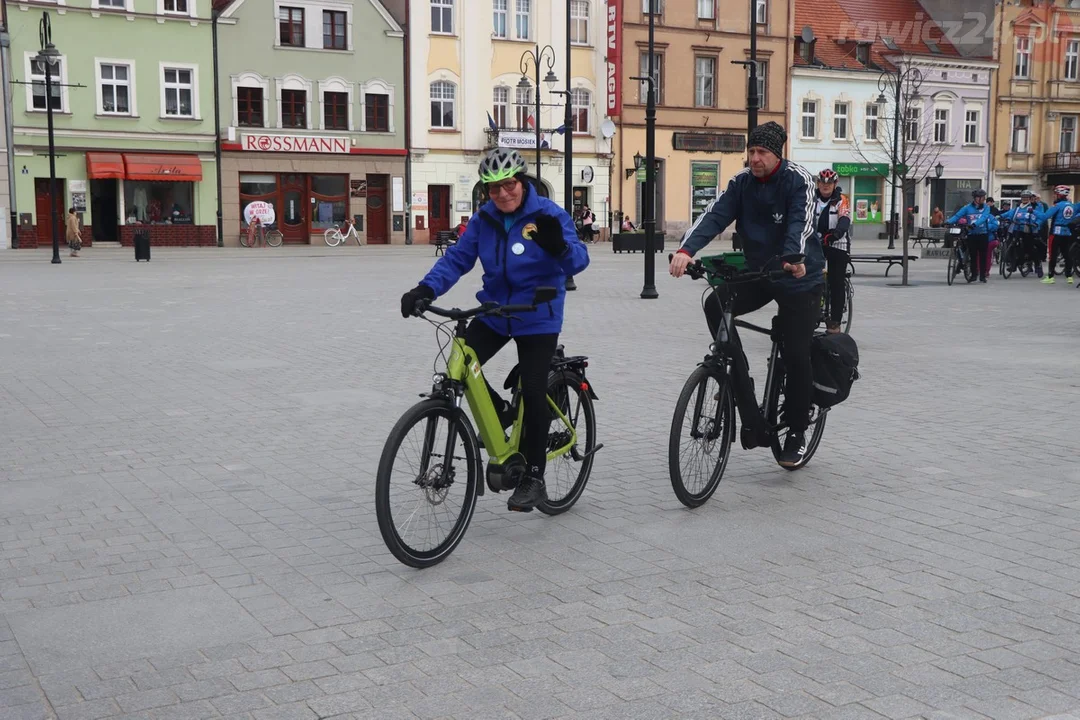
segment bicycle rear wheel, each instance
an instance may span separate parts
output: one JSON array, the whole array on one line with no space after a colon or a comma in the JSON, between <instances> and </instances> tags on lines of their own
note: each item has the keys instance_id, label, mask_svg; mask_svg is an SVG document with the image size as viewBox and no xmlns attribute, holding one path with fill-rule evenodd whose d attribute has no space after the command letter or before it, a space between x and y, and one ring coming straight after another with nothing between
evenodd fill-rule
<instances>
[{"instance_id":1,"label":"bicycle rear wheel","mask_svg":"<svg viewBox=\"0 0 1080 720\"><path fill-rule=\"evenodd\" d=\"M324 233L324 240L326 244L331 247L337 247L342 241L342 235L334 228L329 228Z\"/></svg>"},{"instance_id":2,"label":"bicycle rear wheel","mask_svg":"<svg viewBox=\"0 0 1080 720\"><path fill-rule=\"evenodd\" d=\"M849 333L853 320L853 300L854 290L850 278L845 279L845 309L842 318L842 327L844 333Z\"/></svg>"},{"instance_id":3,"label":"bicycle rear wheel","mask_svg":"<svg viewBox=\"0 0 1080 720\"><path fill-rule=\"evenodd\" d=\"M455 549L462 539L473 514L478 492L477 484L480 473L478 441L464 413L445 400L431 399L419 403L405 413L393 428L384 447L377 471L375 503L379 528L388 549L403 564L417 568L429 567L442 561ZM400 503L400 509L394 509L395 503Z\"/></svg>"},{"instance_id":4,"label":"bicycle rear wheel","mask_svg":"<svg viewBox=\"0 0 1080 720\"><path fill-rule=\"evenodd\" d=\"M241 246L246 248L251 247L252 243L249 241L249 237L247 232L240 232L240 238L239 238Z\"/></svg>"},{"instance_id":5,"label":"bicycle rear wheel","mask_svg":"<svg viewBox=\"0 0 1080 720\"><path fill-rule=\"evenodd\" d=\"M573 427L577 442L564 453L548 460L545 476L548 499L535 507L546 515L557 515L570 509L580 497L588 481L593 463L596 444L596 423L594 406L584 381L578 374L567 370L551 374L548 383L548 395L552 417L550 422L547 448L550 453L565 447L571 439L570 427Z\"/></svg>"},{"instance_id":6,"label":"bicycle rear wheel","mask_svg":"<svg viewBox=\"0 0 1080 720\"><path fill-rule=\"evenodd\" d=\"M700 366L691 373L682 390L676 404L669 437L669 473L673 489L680 502L692 508L702 505L714 494L726 468L735 434L735 403L729 376L722 369L706 366Z\"/></svg>"},{"instance_id":7,"label":"bicycle rear wheel","mask_svg":"<svg viewBox=\"0 0 1080 720\"><path fill-rule=\"evenodd\" d=\"M265 236L266 244L272 247L281 247L283 240L283 235L279 230L274 229L266 231Z\"/></svg>"},{"instance_id":8,"label":"bicycle rear wheel","mask_svg":"<svg viewBox=\"0 0 1080 720\"><path fill-rule=\"evenodd\" d=\"M771 445L774 458L778 462L783 449L782 442L788 428L786 418L782 419L786 378L782 364L774 372L774 381L766 405L766 419L770 426L777 429L772 437ZM828 410L819 408L811 403L810 421L807 427L807 450L802 461L797 466L779 466L790 471L794 471L805 467L816 453L822 438L826 422Z\"/></svg>"},{"instance_id":9,"label":"bicycle rear wheel","mask_svg":"<svg viewBox=\"0 0 1080 720\"><path fill-rule=\"evenodd\" d=\"M948 259L947 276L947 282L950 287L953 283L956 272L957 266L959 260L958 255L958 251L954 245Z\"/></svg>"},{"instance_id":10,"label":"bicycle rear wheel","mask_svg":"<svg viewBox=\"0 0 1080 720\"><path fill-rule=\"evenodd\" d=\"M999 265L999 271L1001 276L1006 279L1009 279L1018 266L1021 259L1017 248L1011 241L1006 247L1002 255Z\"/></svg>"}]
</instances>

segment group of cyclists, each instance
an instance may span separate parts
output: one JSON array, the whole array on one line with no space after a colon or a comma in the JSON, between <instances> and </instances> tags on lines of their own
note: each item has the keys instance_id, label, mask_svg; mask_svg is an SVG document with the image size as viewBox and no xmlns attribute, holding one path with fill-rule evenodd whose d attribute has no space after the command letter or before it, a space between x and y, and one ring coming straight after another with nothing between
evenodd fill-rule
<instances>
[{"instance_id":1,"label":"group of cyclists","mask_svg":"<svg viewBox=\"0 0 1080 720\"><path fill-rule=\"evenodd\" d=\"M963 228L966 232L966 245L964 249L972 260L973 276L983 283L987 282L991 267L994 243L1004 240L1012 241L1017 249L1015 253L1003 254L1000 260L1010 273L1024 267L1031 267L1044 284L1053 284L1059 258L1064 260L1064 273L1069 284L1074 283L1074 273L1078 252L1074 245L1080 219L1080 203L1072 203L1070 199L1071 187L1059 184L1054 189L1054 199L1050 207L1041 202L1032 190L1023 191L1019 204L1005 212L998 212L988 200L986 190L980 188L973 191L972 202L957 211L945 222L946 226ZM1041 261L1048 257L1048 268L1044 277ZM959 262L953 272L958 274L963 270Z\"/></svg>"}]
</instances>

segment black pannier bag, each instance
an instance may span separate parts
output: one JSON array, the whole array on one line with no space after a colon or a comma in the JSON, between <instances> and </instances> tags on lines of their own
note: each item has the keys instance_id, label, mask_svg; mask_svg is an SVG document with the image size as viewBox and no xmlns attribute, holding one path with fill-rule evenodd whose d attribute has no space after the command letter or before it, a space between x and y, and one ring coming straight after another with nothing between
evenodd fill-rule
<instances>
[{"instance_id":1,"label":"black pannier bag","mask_svg":"<svg viewBox=\"0 0 1080 720\"><path fill-rule=\"evenodd\" d=\"M813 401L818 407L827 408L837 405L848 398L854 381L860 377L857 369L859 361L857 344L849 334L840 333L815 336L812 343L811 354L813 373Z\"/></svg>"}]
</instances>

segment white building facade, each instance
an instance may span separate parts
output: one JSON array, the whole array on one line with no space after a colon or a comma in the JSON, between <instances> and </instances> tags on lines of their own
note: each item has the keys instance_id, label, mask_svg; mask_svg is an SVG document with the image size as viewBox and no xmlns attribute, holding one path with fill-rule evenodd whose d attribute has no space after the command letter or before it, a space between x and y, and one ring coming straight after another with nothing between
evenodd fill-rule
<instances>
[{"instance_id":1,"label":"white building facade","mask_svg":"<svg viewBox=\"0 0 1080 720\"><path fill-rule=\"evenodd\" d=\"M439 230L453 229L463 218L469 218L484 198L476 171L485 151L499 143L516 146L527 160L530 174L536 176L535 124L536 70L531 57L524 62L528 87L522 87L522 55L542 48L541 79L550 71L558 78L553 90L570 93L574 128L572 166L575 207L586 203L596 215L598 223L605 226L609 205L611 138L604 138L606 4L601 0L575 0L570 3L572 24L572 74L566 78L566 2L550 0L410 0L410 40L411 184L410 210L414 242L430 242ZM555 131L564 125L565 95L553 94L546 83L540 82L540 128L543 134L540 174L546 194L562 206L564 202L565 136Z\"/></svg>"}]
</instances>

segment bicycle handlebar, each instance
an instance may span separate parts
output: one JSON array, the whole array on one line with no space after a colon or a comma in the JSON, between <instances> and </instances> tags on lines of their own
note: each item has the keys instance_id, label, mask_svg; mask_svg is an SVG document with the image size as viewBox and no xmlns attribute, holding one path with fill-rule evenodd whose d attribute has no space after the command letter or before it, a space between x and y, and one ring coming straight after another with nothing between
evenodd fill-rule
<instances>
[{"instance_id":1,"label":"bicycle handlebar","mask_svg":"<svg viewBox=\"0 0 1080 720\"><path fill-rule=\"evenodd\" d=\"M537 306L529 304L513 305L499 305L495 303L485 303L478 307L467 310L462 310L458 308L445 309L432 305L426 300L419 300L416 304L414 314L418 316L426 312L452 320L464 320L483 315L494 315L507 316L517 313L532 312L537 310Z\"/></svg>"},{"instance_id":2,"label":"bicycle handlebar","mask_svg":"<svg viewBox=\"0 0 1080 720\"><path fill-rule=\"evenodd\" d=\"M696 261L686 267L685 273L693 279L698 280L711 276L722 278L725 282L730 284L754 282L764 279L779 280L791 275L785 270L760 271L740 270L732 266L720 265L721 269L726 267L727 271L714 271L706 268L700 260ZM669 262L674 258L672 253L669 257Z\"/></svg>"}]
</instances>

